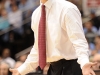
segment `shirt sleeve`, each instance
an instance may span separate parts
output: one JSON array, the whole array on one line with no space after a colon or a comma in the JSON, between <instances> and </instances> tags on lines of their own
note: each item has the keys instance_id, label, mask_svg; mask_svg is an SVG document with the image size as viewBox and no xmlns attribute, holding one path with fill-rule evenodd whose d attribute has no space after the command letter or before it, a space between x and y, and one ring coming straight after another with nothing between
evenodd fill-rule
<instances>
[{"instance_id":1,"label":"shirt sleeve","mask_svg":"<svg viewBox=\"0 0 100 75\"><path fill-rule=\"evenodd\" d=\"M38 51L33 47L31 50L31 51L26 60L18 69L19 73L22 75L24 75L30 72L34 72L36 69L38 65Z\"/></svg>"},{"instance_id":2,"label":"shirt sleeve","mask_svg":"<svg viewBox=\"0 0 100 75\"><path fill-rule=\"evenodd\" d=\"M81 68L87 63L89 62L89 49L88 44L85 38L82 25L81 16L81 15L78 9L77 10L77 6L76 8L68 8L65 16L65 21L66 29L68 36L74 47L76 52L76 54L78 57L78 62L81 66Z\"/></svg>"},{"instance_id":3,"label":"shirt sleeve","mask_svg":"<svg viewBox=\"0 0 100 75\"><path fill-rule=\"evenodd\" d=\"M38 51L35 44L34 43L33 49L32 47L31 51L26 60L19 68L17 68L20 74L23 75L24 75L30 72L34 72L36 69L38 65ZM34 24L34 14L33 12L31 19L31 27L34 32L34 28L32 27ZM33 39L34 39L34 38L33 37ZM35 39L36 41L36 38Z\"/></svg>"}]
</instances>

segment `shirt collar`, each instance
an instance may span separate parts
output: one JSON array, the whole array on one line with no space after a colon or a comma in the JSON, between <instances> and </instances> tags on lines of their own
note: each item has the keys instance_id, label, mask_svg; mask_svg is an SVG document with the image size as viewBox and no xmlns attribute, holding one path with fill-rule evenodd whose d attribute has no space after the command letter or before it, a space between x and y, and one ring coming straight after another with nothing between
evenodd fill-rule
<instances>
[{"instance_id":1,"label":"shirt collar","mask_svg":"<svg viewBox=\"0 0 100 75\"><path fill-rule=\"evenodd\" d=\"M44 5L48 8L50 9L52 5L52 3L56 0L48 0ZM42 5L41 1L40 0L40 5Z\"/></svg>"},{"instance_id":2,"label":"shirt collar","mask_svg":"<svg viewBox=\"0 0 100 75\"><path fill-rule=\"evenodd\" d=\"M53 2L58 1L62 1L60 0L48 0L44 5L48 8L50 9L53 3ZM41 5L43 4L41 3L40 1Z\"/></svg>"},{"instance_id":3,"label":"shirt collar","mask_svg":"<svg viewBox=\"0 0 100 75\"><path fill-rule=\"evenodd\" d=\"M50 9L52 5L55 1L63 1L61 0L48 0L44 5L48 8ZM42 5L41 1L40 4ZM62 0L64 1L66 0Z\"/></svg>"},{"instance_id":4,"label":"shirt collar","mask_svg":"<svg viewBox=\"0 0 100 75\"><path fill-rule=\"evenodd\" d=\"M52 5L55 0L48 0L44 5L48 8L50 9Z\"/></svg>"}]
</instances>

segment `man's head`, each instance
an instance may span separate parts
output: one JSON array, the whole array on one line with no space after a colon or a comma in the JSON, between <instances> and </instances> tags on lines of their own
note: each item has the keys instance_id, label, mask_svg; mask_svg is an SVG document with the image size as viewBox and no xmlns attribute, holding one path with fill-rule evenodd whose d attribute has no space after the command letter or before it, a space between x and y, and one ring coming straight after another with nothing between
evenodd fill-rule
<instances>
[{"instance_id":1,"label":"man's head","mask_svg":"<svg viewBox=\"0 0 100 75\"><path fill-rule=\"evenodd\" d=\"M43 2L43 4L47 1L49 0L40 0L42 4Z\"/></svg>"}]
</instances>

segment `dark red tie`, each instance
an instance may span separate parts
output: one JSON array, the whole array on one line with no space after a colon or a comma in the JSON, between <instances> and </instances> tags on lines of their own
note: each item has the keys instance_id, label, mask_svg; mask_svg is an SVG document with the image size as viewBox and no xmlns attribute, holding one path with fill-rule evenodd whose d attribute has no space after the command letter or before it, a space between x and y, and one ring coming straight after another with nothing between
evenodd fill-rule
<instances>
[{"instance_id":1,"label":"dark red tie","mask_svg":"<svg viewBox=\"0 0 100 75\"><path fill-rule=\"evenodd\" d=\"M39 55L39 65L41 69L45 69L44 68L46 64L46 18L45 5L42 5L42 9L41 14L39 25L38 34L38 41Z\"/></svg>"}]
</instances>

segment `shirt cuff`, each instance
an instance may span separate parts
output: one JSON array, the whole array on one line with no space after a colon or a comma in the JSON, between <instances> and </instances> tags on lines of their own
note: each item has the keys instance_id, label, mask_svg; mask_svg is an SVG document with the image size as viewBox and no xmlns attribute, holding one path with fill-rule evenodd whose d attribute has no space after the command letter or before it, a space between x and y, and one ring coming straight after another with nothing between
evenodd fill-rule
<instances>
[{"instance_id":1,"label":"shirt cuff","mask_svg":"<svg viewBox=\"0 0 100 75\"><path fill-rule=\"evenodd\" d=\"M32 66L29 64L24 64L26 63L22 64L18 69L17 67L18 72L22 75L24 75L30 72L35 72L37 70L35 69L33 70Z\"/></svg>"},{"instance_id":2,"label":"shirt cuff","mask_svg":"<svg viewBox=\"0 0 100 75\"><path fill-rule=\"evenodd\" d=\"M80 60L79 63L81 66L81 70L85 64L88 63L89 63L89 58L84 58Z\"/></svg>"}]
</instances>

